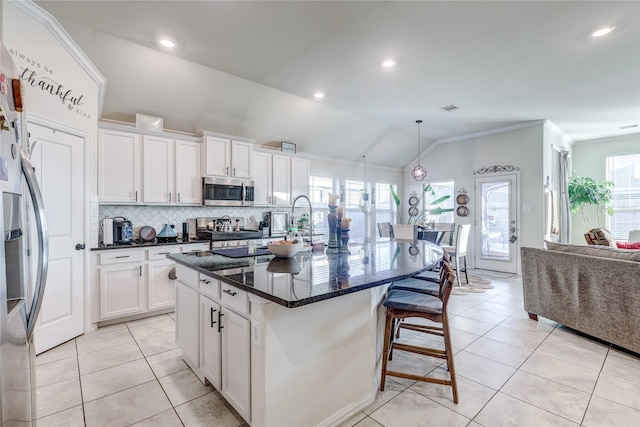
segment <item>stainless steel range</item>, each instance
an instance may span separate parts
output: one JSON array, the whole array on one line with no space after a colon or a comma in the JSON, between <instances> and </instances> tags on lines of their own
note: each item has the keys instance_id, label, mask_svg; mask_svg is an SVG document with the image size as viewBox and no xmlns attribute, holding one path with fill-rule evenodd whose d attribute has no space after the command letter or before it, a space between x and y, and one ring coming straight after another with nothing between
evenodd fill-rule
<instances>
[{"instance_id":1,"label":"stainless steel range","mask_svg":"<svg viewBox=\"0 0 640 427\"><path fill-rule=\"evenodd\" d=\"M219 218L209 217L200 217L196 218L196 234L198 238L211 241L211 248L232 247L240 247L249 246L249 241L254 240L261 240L263 237L263 229L255 230L249 230L245 229L245 220L241 217L234 217L224 216Z\"/></svg>"}]
</instances>

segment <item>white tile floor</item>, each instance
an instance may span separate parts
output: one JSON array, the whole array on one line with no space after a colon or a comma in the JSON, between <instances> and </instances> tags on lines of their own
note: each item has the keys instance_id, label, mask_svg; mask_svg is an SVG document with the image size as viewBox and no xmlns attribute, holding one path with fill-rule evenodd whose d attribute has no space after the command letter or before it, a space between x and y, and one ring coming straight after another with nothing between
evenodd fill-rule
<instances>
[{"instance_id":1,"label":"white tile floor","mask_svg":"<svg viewBox=\"0 0 640 427\"><path fill-rule=\"evenodd\" d=\"M385 392L379 392L374 403L341 425L362 427L461 426L581 426L631 427L640 426L640 358L583 336L547 320L531 321L524 312L520 277L498 276L489 277L494 288L482 293L452 296L449 308L460 398L459 404L453 404L449 387L388 377ZM181 354L174 342L174 322L171 314L101 328L42 354L36 358L37 427L50 426L242 426L247 425L211 387L202 385L180 358ZM430 375L445 375L439 361L395 352L393 362ZM416 342L424 338L404 330L401 339Z\"/></svg>"}]
</instances>

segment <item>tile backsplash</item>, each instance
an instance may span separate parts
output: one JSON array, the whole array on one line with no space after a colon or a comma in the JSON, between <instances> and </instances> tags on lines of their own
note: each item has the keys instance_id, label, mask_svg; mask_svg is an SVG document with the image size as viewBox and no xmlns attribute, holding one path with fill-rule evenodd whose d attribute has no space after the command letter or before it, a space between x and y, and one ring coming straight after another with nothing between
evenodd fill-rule
<instances>
[{"instance_id":1,"label":"tile backsplash","mask_svg":"<svg viewBox=\"0 0 640 427\"><path fill-rule=\"evenodd\" d=\"M92 245L97 247L99 236L99 221L106 217L124 217L133 223L134 231L134 238L137 238L139 229L144 226L153 226L159 234L166 223L175 224L175 231L181 234L182 230L182 223L197 217L221 217L225 215L232 217L242 217L246 220L253 215L258 223L262 218L262 211L272 210L267 207L217 207L195 206L157 206L109 205L100 205L98 214L97 233L93 234L96 240ZM191 221L189 229L191 237L195 236L195 222ZM287 207L275 210L288 210Z\"/></svg>"}]
</instances>

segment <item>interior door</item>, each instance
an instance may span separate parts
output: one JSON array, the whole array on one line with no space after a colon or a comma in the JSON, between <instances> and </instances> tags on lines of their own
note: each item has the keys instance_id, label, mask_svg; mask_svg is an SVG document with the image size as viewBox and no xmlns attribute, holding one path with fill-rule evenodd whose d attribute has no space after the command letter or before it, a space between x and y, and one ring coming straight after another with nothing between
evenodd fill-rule
<instances>
[{"instance_id":1,"label":"interior door","mask_svg":"<svg viewBox=\"0 0 640 427\"><path fill-rule=\"evenodd\" d=\"M29 141L32 148L31 161L41 188L45 209L49 235L49 263L47 280L42 306L34 334L34 341L36 354L47 350L83 333L84 313L84 250L76 250L76 244L84 244L84 150L85 140L81 137L33 123L28 123ZM29 221L29 227L34 226L34 221ZM31 254L38 253L32 249ZM35 235L30 230L30 236Z\"/></svg>"},{"instance_id":2,"label":"interior door","mask_svg":"<svg viewBox=\"0 0 640 427\"><path fill-rule=\"evenodd\" d=\"M518 203L518 176L514 174L479 177L475 180L476 219L475 217L476 233L475 264L476 268L512 273L517 273L518 243L517 237L518 223L517 209Z\"/></svg>"}]
</instances>

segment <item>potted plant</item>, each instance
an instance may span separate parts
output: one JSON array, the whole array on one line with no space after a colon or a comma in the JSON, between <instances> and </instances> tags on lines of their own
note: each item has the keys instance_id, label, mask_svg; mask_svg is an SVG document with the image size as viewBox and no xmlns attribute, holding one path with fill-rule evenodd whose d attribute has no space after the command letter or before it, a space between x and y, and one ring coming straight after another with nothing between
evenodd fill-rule
<instances>
[{"instance_id":1,"label":"potted plant","mask_svg":"<svg viewBox=\"0 0 640 427\"><path fill-rule=\"evenodd\" d=\"M576 213L580 212L582 215L583 223L587 231L591 229L587 215L587 205L595 205L598 224L601 228L601 213L605 213L609 215L613 215L614 211L608 204L612 198L614 183L609 181L598 182L593 179L588 177L573 176L569 178L568 191L571 212Z\"/></svg>"}]
</instances>

